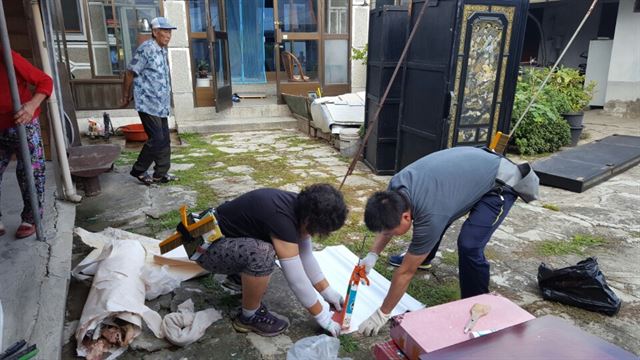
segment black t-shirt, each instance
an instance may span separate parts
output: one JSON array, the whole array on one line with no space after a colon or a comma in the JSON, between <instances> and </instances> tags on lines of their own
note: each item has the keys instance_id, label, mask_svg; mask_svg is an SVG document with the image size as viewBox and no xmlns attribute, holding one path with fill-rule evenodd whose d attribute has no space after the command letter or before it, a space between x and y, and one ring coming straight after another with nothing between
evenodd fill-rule
<instances>
[{"instance_id":1,"label":"black t-shirt","mask_svg":"<svg viewBox=\"0 0 640 360\"><path fill-rule=\"evenodd\" d=\"M217 208L217 217L223 234L228 238L241 237L248 237L270 242L272 237L291 243L296 243L300 242L300 236L294 210L298 194L277 189L263 188L246 193L233 200L224 203Z\"/></svg>"}]
</instances>

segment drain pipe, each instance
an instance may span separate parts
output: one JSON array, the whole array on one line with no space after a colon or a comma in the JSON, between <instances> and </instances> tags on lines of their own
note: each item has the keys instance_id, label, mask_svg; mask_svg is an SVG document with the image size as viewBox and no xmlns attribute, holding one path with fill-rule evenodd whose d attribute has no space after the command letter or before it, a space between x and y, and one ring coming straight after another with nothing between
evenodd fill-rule
<instances>
[{"instance_id":1,"label":"drain pipe","mask_svg":"<svg viewBox=\"0 0 640 360\"><path fill-rule=\"evenodd\" d=\"M64 199L71 202L77 203L81 201L82 197L78 195L72 181L70 171L66 149L66 139L64 135L63 125L64 113L58 97L61 88L58 70L51 65L55 63L55 58L53 52L53 41L51 35L52 24L50 10L47 6L46 1L43 1L43 12L40 11L40 6L37 0L31 1L35 31L38 43L40 46L40 52L43 71L52 75L55 88L48 100L48 104L50 111L52 134L56 158L60 168L60 176L62 180L63 194Z\"/></svg>"}]
</instances>

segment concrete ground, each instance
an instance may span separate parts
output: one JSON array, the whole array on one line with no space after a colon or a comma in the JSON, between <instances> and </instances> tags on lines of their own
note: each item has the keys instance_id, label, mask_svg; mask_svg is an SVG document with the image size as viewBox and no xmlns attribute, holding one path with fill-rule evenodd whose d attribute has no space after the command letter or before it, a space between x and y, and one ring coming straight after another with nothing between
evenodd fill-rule
<instances>
[{"instance_id":1,"label":"concrete ground","mask_svg":"<svg viewBox=\"0 0 640 360\"><path fill-rule=\"evenodd\" d=\"M509 298L536 316L551 314L561 317L585 330L636 354L640 354L640 268L637 261L640 257L640 167L637 166L581 194L545 187L541 191L542 199L529 205L518 201L487 247L487 256L492 264L492 289ZM127 173L136 153L135 149L125 153L114 172L102 175L103 195L83 201L78 210L76 225L97 231L109 225L161 238L176 224L176 208L183 202L197 208L213 205L255 188L267 186L297 191L307 184L326 181L338 185L348 166L347 160L323 141L313 140L295 130L278 130L199 136L186 134L182 136L183 144L173 148L173 170L182 180L170 186L141 187ZM209 276L185 282L179 289L147 304L163 315L174 310L184 299L193 298L197 310L212 306L224 313L223 319L213 324L199 341L185 348L175 347L145 332L121 358L130 359L282 359L292 344L305 337L320 334L321 330L294 298L281 273L276 270L264 301L269 308L290 319L291 327L281 336L270 338L235 333L231 326L231 318L239 305L239 296L226 293L219 285L222 278ZM589 256L596 256L610 286L623 301L621 311L612 317L543 300L538 289L536 278L538 266L543 262L556 268L571 265ZM457 266L455 240L462 221L457 221L445 236L432 270L421 272L414 278L410 293L429 306L457 298ZM351 212L347 223L336 235L316 242L317 248L342 242L355 251L365 231L362 221L363 206L369 194L386 187L389 177L376 176L360 163L343 190ZM585 120L585 140L590 141L612 134L640 135L640 120L604 117L596 111L588 113ZM65 344L62 358L74 358L75 343L71 336L88 292L88 286L72 280L68 299ZM340 356L370 360L372 344L389 339L389 330L386 326L377 337L364 338L356 334L341 337ZM377 270L389 277L393 270L384 264L387 256L406 247L409 238L405 237L394 241L380 259ZM77 263L89 250L75 239L72 260ZM339 289L347 284L335 284Z\"/></svg>"},{"instance_id":2,"label":"concrete ground","mask_svg":"<svg viewBox=\"0 0 640 360\"><path fill-rule=\"evenodd\" d=\"M46 241L37 241L35 235L27 239L15 240L14 234L21 221L20 219L23 203L15 175L15 162L5 171L2 181L2 221L8 232L0 238L0 298L4 312L4 335L0 332L0 352L12 344L22 339L37 345L39 352L38 359L59 359L65 313L66 297L70 268L70 257L72 242L72 232L75 219L75 205L56 200L54 196L55 187L52 164L47 162L44 222Z\"/></svg>"}]
</instances>

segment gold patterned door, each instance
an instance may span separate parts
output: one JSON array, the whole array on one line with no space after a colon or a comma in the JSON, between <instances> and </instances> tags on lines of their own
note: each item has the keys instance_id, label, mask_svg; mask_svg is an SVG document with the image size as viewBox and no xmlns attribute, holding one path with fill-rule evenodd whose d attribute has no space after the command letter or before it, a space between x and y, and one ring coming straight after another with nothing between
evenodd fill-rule
<instances>
[{"instance_id":1,"label":"gold patterned door","mask_svg":"<svg viewBox=\"0 0 640 360\"><path fill-rule=\"evenodd\" d=\"M492 136L498 128L501 111L507 111L502 106L505 101L505 78L509 64L511 52L512 25L516 8L512 6L505 6L470 4L463 4L462 15L459 27L459 41L455 56L455 73L453 93L450 110L450 122L448 134L448 147L469 145L474 146L488 145ZM517 62L519 59L510 59Z\"/></svg>"}]
</instances>

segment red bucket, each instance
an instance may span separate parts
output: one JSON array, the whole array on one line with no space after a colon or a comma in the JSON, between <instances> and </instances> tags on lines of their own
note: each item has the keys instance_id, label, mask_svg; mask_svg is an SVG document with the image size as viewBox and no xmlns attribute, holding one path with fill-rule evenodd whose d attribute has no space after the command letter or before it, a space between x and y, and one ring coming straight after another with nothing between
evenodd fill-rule
<instances>
[{"instance_id":1,"label":"red bucket","mask_svg":"<svg viewBox=\"0 0 640 360\"><path fill-rule=\"evenodd\" d=\"M148 140L148 137L144 130L143 124L131 124L120 127L125 137L126 141L137 142L144 142Z\"/></svg>"}]
</instances>

